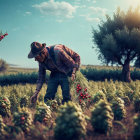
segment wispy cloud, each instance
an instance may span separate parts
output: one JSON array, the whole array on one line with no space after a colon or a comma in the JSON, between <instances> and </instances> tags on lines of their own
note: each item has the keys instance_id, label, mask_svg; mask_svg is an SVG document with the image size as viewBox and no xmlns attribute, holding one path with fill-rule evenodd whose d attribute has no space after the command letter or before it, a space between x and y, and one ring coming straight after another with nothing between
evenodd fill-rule
<instances>
[{"instance_id":1,"label":"wispy cloud","mask_svg":"<svg viewBox=\"0 0 140 140\"><path fill-rule=\"evenodd\" d=\"M32 13L28 11L24 13L26 14L24 15L31 15Z\"/></svg>"},{"instance_id":2,"label":"wispy cloud","mask_svg":"<svg viewBox=\"0 0 140 140\"><path fill-rule=\"evenodd\" d=\"M58 2L57 0L57 2L53 0L49 0L48 2L43 2L39 4L36 4L31 7L33 7L37 9L44 15L52 15L58 17L72 18L73 17L73 13L76 11L76 7L72 6L70 3L62 1L63 2Z\"/></svg>"},{"instance_id":3,"label":"wispy cloud","mask_svg":"<svg viewBox=\"0 0 140 140\"><path fill-rule=\"evenodd\" d=\"M91 22L98 22L96 23L100 22L100 19L95 17L93 17L89 14L85 15L79 15L83 17L88 21Z\"/></svg>"},{"instance_id":4,"label":"wispy cloud","mask_svg":"<svg viewBox=\"0 0 140 140\"><path fill-rule=\"evenodd\" d=\"M89 7L90 11L94 13L99 13L97 14L105 15L108 10L104 8L98 7Z\"/></svg>"}]
</instances>

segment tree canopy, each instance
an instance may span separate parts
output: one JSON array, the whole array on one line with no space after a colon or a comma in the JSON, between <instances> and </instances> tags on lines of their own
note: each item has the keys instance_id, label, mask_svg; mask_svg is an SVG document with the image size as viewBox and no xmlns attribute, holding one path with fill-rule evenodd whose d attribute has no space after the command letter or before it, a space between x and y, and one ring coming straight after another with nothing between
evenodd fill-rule
<instances>
[{"instance_id":1,"label":"tree canopy","mask_svg":"<svg viewBox=\"0 0 140 140\"><path fill-rule=\"evenodd\" d=\"M118 64L123 66L124 81L130 81L130 62L134 61L136 59L140 56L140 9L139 7L135 9L129 8L127 12L121 11L119 7L116 12L117 13L114 13L112 18L107 15L106 16L106 21L102 21L99 25L99 30L97 30L93 29L93 41L96 45L96 50L98 53L98 58L104 63L109 64Z\"/></svg>"}]
</instances>

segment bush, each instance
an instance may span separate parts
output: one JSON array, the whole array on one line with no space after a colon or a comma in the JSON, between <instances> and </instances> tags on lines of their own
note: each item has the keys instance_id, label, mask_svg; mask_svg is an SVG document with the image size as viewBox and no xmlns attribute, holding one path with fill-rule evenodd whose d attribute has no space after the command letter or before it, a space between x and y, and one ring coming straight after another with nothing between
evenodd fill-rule
<instances>
[{"instance_id":1,"label":"bush","mask_svg":"<svg viewBox=\"0 0 140 140\"><path fill-rule=\"evenodd\" d=\"M28 133L30 131L30 127L32 123L32 118L31 114L27 108L24 108L20 110L19 111L14 113L13 118L13 122L15 127L17 127L21 128L23 132Z\"/></svg>"},{"instance_id":2,"label":"bush","mask_svg":"<svg viewBox=\"0 0 140 140\"><path fill-rule=\"evenodd\" d=\"M112 124L114 116L111 108L107 101L101 100L96 104L95 105L91 112L91 123L93 127L95 132L109 134L112 132L113 125Z\"/></svg>"},{"instance_id":3,"label":"bush","mask_svg":"<svg viewBox=\"0 0 140 140\"><path fill-rule=\"evenodd\" d=\"M135 140L140 140L140 114L136 114L133 119L134 123L134 129L133 136Z\"/></svg>"},{"instance_id":4,"label":"bush","mask_svg":"<svg viewBox=\"0 0 140 140\"><path fill-rule=\"evenodd\" d=\"M111 102L112 104L112 106L111 107L114 114L114 120L121 120L126 117L126 112L124 104L124 102L121 98L117 97Z\"/></svg>"},{"instance_id":5,"label":"bush","mask_svg":"<svg viewBox=\"0 0 140 140\"><path fill-rule=\"evenodd\" d=\"M79 105L76 105L75 103L68 101L70 102L66 103L59 108L58 113L56 120L56 125L54 129L54 134L56 139L59 140L65 139L66 140L76 140L80 139L80 138L85 136L86 132L86 125L85 116L84 116L82 111Z\"/></svg>"},{"instance_id":6,"label":"bush","mask_svg":"<svg viewBox=\"0 0 140 140\"><path fill-rule=\"evenodd\" d=\"M38 122L37 121L41 123L47 124L50 120L51 116L51 111L49 107L50 106L48 106L44 104L45 105L38 105L36 109L36 112L34 116L34 122Z\"/></svg>"},{"instance_id":7,"label":"bush","mask_svg":"<svg viewBox=\"0 0 140 140\"><path fill-rule=\"evenodd\" d=\"M1 59L0 60L0 72L3 72L7 70L9 66L6 62L7 61L5 61Z\"/></svg>"},{"instance_id":8,"label":"bush","mask_svg":"<svg viewBox=\"0 0 140 140\"><path fill-rule=\"evenodd\" d=\"M8 118L11 114L10 108L11 106L9 99L6 97L0 97L0 115L4 116L2 117L8 116Z\"/></svg>"}]
</instances>

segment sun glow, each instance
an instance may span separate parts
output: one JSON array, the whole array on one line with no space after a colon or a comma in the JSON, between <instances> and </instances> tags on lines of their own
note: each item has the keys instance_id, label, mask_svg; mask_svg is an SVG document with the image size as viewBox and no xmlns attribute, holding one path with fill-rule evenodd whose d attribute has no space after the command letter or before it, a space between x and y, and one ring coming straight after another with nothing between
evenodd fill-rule
<instances>
[{"instance_id":1,"label":"sun glow","mask_svg":"<svg viewBox=\"0 0 140 140\"><path fill-rule=\"evenodd\" d=\"M140 0L126 0L126 4L127 3L134 8L140 6Z\"/></svg>"}]
</instances>

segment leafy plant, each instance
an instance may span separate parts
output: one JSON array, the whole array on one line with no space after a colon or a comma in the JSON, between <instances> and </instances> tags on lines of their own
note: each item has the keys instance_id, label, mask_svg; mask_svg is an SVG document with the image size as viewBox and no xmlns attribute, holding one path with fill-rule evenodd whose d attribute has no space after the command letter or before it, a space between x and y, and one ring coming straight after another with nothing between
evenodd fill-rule
<instances>
[{"instance_id":1,"label":"leafy plant","mask_svg":"<svg viewBox=\"0 0 140 140\"><path fill-rule=\"evenodd\" d=\"M114 120L121 120L126 117L126 112L124 104L124 102L121 98L117 97L111 102L112 104L112 106L111 107L114 114Z\"/></svg>"},{"instance_id":2,"label":"leafy plant","mask_svg":"<svg viewBox=\"0 0 140 140\"><path fill-rule=\"evenodd\" d=\"M38 122L37 121L41 123L48 124L49 120L50 122L51 116L51 112L50 107L44 104L45 105L39 105L36 107L36 111L34 115L34 122Z\"/></svg>"},{"instance_id":3,"label":"leafy plant","mask_svg":"<svg viewBox=\"0 0 140 140\"><path fill-rule=\"evenodd\" d=\"M95 105L91 111L91 123L93 127L95 132L109 134L112 132L112 128L113 128L112 122L114 118L114 116L111 108L108 102L104 100L101 100L96 104Z\"/></svg>"},{"instance_id":4,"label":"leafy plant","mask_svg":"<svg viewBox=\"0 0 140 140\"><path fill-rule=\"evenodd\" d=\"M86 125L85 116L84 116L82 111L79 105L76 105L75 103L68 101L70 102L63 104L65 105L61 105L58 111L58 113L56 119L56 125L54 129L54 135L56 139L60 140L64 139L69 140L76 140L80 139L80 138L85 136L86 132Z\"/></svg>"},{"instance_id":5,"label":"leafy plant","mask_svg":"<svg viewBox=\"0 0 140 140\"><path fill-rule=\"evenodd\" d=\"M8 116L8 118L11 114L10 107L11 106L10 102L8 98L3 96L4 97L0 97L0 115L4 116L2 117Z\"/></svg>"},{"instance_id":6,"label":"leafy plant","mask_svg":"<svg viewBox=\"0 0 140 140\"><path fill-rule=\"evenodd\" d=\"M23 109L19 109L19 111L14 113L13 118L13 120L14 126L19 127L24 131L22 132L28 133L30 129L30 127L32 123L32 116L30 112L27 108L21 108Z\"/></svg>"},{"instance_id":7,"label":"leafy plant","mask_svg":"<svg viewBox=\"0 0 140 140\"><path fill-rule=\"evenodd\" d=\"M133 136L135 140L139 140L140 138L140 114L136 114L133 119L134 125L134 129Z\"/></svg>"}]
</instances>

